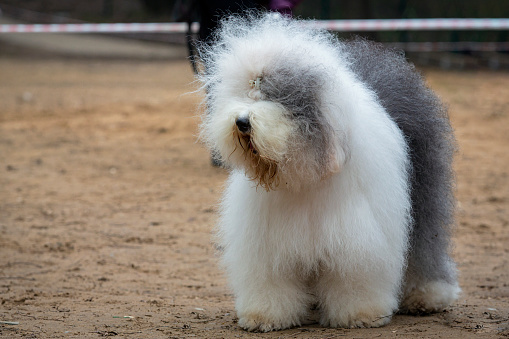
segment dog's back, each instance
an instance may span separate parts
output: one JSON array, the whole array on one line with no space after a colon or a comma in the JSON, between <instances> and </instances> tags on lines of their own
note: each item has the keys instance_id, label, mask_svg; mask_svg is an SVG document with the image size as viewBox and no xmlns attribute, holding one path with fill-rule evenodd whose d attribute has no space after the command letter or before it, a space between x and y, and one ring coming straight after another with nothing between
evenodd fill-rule
<instances>
[{"instance_id":1,"label":"dog's back","mask_svg":"<svg viewBox=\"0 0 509 339\"><path fill-rule=\"evenodd\" d=\"M452 166L452 160L455 147L455 143L446 108L439 99L426 85L424 80L411 63L407 62L402 52L386 49L382 45L360 39L345 43L346 50L350 57L351 67L358 77L375 92L382 105L403 132L408 143L412 166L411 178L413 230L411 234L405 294L409 294L411 290L426 282L441 281L454 284L456 280L454 264L448 258L450 234L454 221L455 202L453 193L454 181Z\"/></svg>"}]
</instances>

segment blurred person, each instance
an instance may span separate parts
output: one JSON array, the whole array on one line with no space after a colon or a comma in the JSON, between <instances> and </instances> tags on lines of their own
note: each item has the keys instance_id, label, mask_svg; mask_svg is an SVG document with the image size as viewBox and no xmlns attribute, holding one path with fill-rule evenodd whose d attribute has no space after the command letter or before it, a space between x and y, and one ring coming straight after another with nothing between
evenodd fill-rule
<instances>
[{"instance_id":1,"label":"blurred person","mask_svg":"<svg viewBox=\"0 0 509 339\"><path fill-rule=\"evenodd\" d=\"M200 28L198 35L200 41L209 43L212 42L213 34L222 18L227 15L240 14L246 11L260 9L260 4L254 0L243 0L239 1L233 0L197 0Z\"/></svg>"},{"instance_id":2,"label":"blurred person","mask_svg":"<svg viewBox=\"0 0 509 339\"><path fill-rule=\"evenodd\" d=\"M188 22L188 44L193 70L197 71L194 63L195 59L195 49L192 42L191 35L191 25L193 21L198 21L200 25L198 36L199 41L208 43L212 43L213 33L217 28L220 21L225 16L256 10L266 10L278 12L287 16L292 16L292 10L303 0L178 0L174 6L172 15L175 22Z\"/></svg>"},{"instance_id":3,"label":"blurred person","mask_svg":"<svg viewBox=\"0 0 509 339\"><path fill-rule=\"evenodd\" d=\"M290 16L294 15L293 14L293 8L299 4L302 0L270 0L267 6L269 10L278 12L285 15Z\"/></svg>"},{"instance_id":4,"label":"blurred person","mask_svg":"<svg viewBox=\"0 0 509 339\"><path fill-rule=\"evenodd\" d=\"M197 2L200 16L200 23L199 40L207 42L211 42L211 38L219 23L223 17L236 14L241 14L244 12L252 10L268 10L278 12L288 16L292 16L292 11L295 6L303 0L218 0L198 0Z\"/></svg>"}]
</instances>

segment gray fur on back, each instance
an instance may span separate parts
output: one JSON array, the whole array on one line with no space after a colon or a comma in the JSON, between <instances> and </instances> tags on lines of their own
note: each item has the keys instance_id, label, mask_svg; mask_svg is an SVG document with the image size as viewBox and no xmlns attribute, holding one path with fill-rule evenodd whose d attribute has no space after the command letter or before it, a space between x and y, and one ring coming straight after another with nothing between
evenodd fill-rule
<instances>
[{"instance_id":1,"label":"gray fur on back","mask_svg":"<svg viewBox=\"0 0 509 339\"><path fill-rule=\"evenodd\" d=\"M407 276L418 281L444 280L453 284L456 278L454 266L448 255L450 248L450 234L454 219L455 201L453 192L454 184L452 161L455 148L455 141L446 109L439 99L426 85L423 79L412 64L408 63L402 54L396 51L386 49L382 45L360 39L344 43L345 52L350 56L351 67L363 83L367 84L376 94L385 109L403 132L409 146L412 166L411 181L412 216L414 223L410 241Z\"/></svg>"}]
</instances>

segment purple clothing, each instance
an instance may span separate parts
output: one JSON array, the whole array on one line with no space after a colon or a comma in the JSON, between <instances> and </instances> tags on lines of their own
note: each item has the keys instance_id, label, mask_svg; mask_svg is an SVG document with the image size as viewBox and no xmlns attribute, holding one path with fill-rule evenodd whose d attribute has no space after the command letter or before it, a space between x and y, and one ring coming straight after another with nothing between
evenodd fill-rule
<instances>
[{"instance_id":1,"label":"purple clothing","mask_svg":"<svg viewBox=\"0 0 509 339\"><path fill-rule=\"evenodd\" d=\"M287 15L291 16L292 14L292 10L296 5L302 1L303 0L270 0L268 6L270 10L279 12L285 15Z\"/></svg>"}]
</instances>

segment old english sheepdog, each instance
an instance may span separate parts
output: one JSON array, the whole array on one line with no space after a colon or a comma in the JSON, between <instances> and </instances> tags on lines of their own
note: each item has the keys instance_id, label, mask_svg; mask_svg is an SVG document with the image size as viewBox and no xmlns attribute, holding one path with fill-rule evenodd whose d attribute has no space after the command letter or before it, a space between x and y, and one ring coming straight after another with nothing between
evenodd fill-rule
<instances>
[{"instance_id":1,"label":"old english sheepdog","mask_svg":"<svg viewBox=\"0 0 509 339\"><path fill-rule=\"evenodd\" d=\"M256 14L245 17L233 16L224 20L217 34L215 44L202 46L200 51L205 71L198 77L206 93L200 136L211 149L217 152L231 172L221 205L218 235L224 265L234 292L240 327L250 331L280 330L305 323L312 312L324 327L377 327L387 324L395 312L420 313L440 311L456 300L459 293L455 264L449 255L454 208L452 161L455 143L446 109L402 54L361 39L343 43L327 32L305 27L305 23L275 14Z\"/></svg>"}]
</instances>

